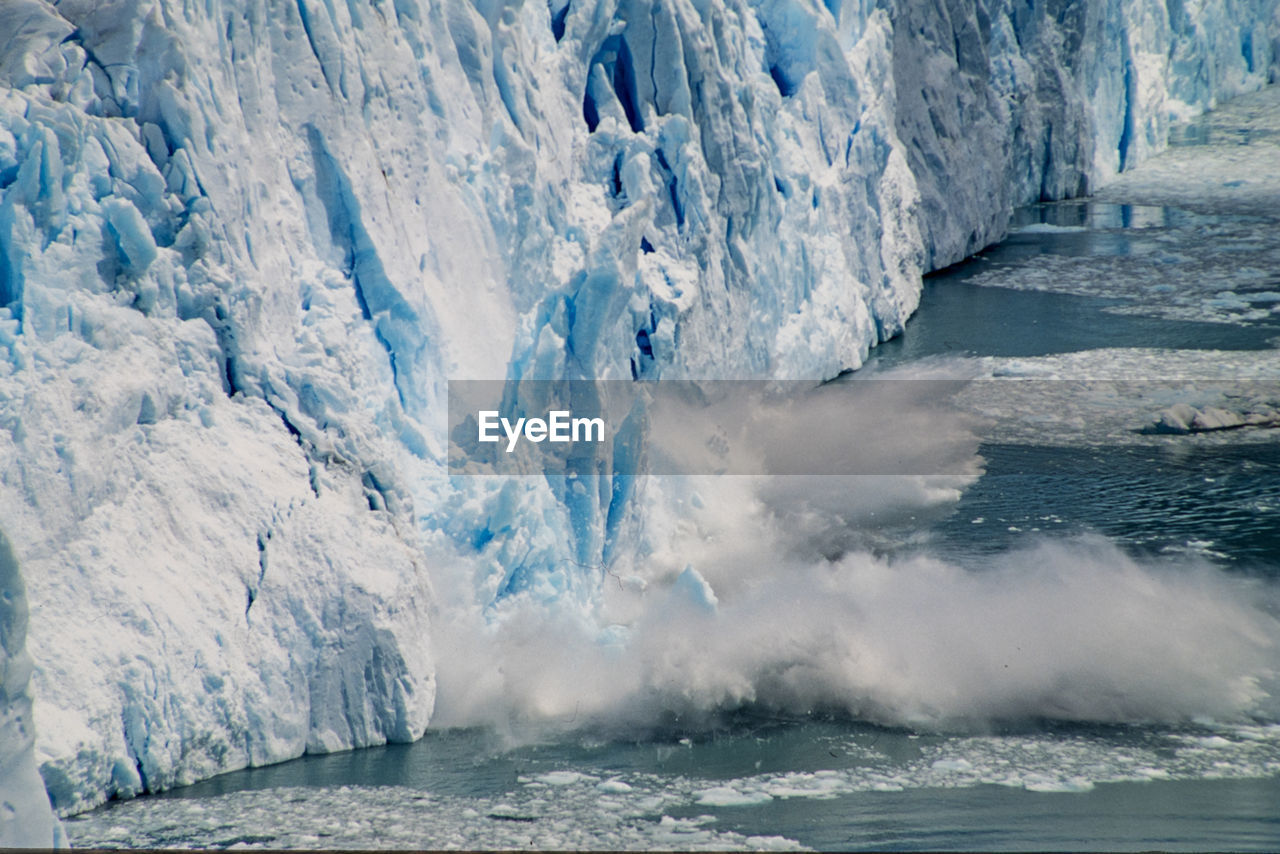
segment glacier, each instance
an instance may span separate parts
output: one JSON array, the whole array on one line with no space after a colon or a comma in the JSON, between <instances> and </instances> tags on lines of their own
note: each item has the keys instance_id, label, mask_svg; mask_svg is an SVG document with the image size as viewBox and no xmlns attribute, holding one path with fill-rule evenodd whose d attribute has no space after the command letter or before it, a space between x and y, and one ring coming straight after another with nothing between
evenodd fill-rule
<instances>
[{"instance_id":1,"label":"glacier","mask_svg":"<svg viewBox=\"0 0 1280 854\"><path fill-rule=\"evenodd\" d=\"M57 831L51 817L249 765L421 736L436 708L438 672L468 655L465 634L439 635L439 624L465 612L484 626L522 608L566 610L591 623L606 582L643 591L657 571L612 569L621 554L652 552L684 508L710 500L691 488L665 493L636 482L448 478L443 461L446 381L460 379L828 378L861 365L870 347L898 333L918 302L921 276L1001 238L1014 205L1089 192L1164 146L1169 124L1280 77L1280 8L1274 0L842 2L838 0L549 0L6 0L0 17L0 247L0 531L12 544L4 615L3 774L0 844L37 844ZM696 566L668 573L715 603ZM600 642L625 644L625 632L607 626ZM32 793L37 765L52 806Z\"/></svg>"}]
</instances>

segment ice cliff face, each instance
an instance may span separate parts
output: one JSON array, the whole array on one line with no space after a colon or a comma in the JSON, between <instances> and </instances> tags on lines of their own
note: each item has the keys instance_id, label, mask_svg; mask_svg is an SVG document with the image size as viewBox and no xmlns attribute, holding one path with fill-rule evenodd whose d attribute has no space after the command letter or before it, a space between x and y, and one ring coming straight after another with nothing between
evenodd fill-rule
<instances>
[{"instance_id":1,"label":"ice cliff face","mask_svg":"<svg viewBox=\"0 0 1280 854\"><path fill-rule=\"evenodd\" d=\"M580 491L545 483L452 483L442 475L444 382L452 378L829 376L860 364L869 346L898 331L918 300L919 274L999 238L1013 204L1080 192L1161 146L1168 120L1275 77L1279 28L1275 1L885 4L756 0L486 2L394 0L8 0L0 16L0 205L0 519L28 589L38 765L57 809L65 811L299 753L417 738L433 711L435 660L427 617L459 595L487 613L510 598L590 602L600 574L586 569L636 526L627 483ZM22 685L5 680L3 714L28 726ZM27 741L5 735L0 762L31 762ZM4 661L21 661L20 631L7 630Z\"/></svg>"}]
</instances>

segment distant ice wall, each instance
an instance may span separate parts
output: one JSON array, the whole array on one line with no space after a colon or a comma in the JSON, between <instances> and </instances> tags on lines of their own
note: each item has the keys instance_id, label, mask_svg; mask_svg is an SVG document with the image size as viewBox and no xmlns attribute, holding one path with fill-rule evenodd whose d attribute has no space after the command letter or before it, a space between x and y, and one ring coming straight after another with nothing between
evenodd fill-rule
<instances>
[{"instance_id":1,"label":"distant ice wall","mask_svg":"<svg viewBox=\"0 0 1280 854\"><path fill-rule=\"evenodd\" d=\"M58 810L66 811L300 753L416 738L431 716L435 683L428 619L460 588L476 608L520 596L590 605L600 574L592 568L642 511L624 481L584 493L545 483L451 484L440 472L446 378L830 376L861 364L868 347L897 332L918 301L919 274L999 237L1012 204L1077 192L1158 148L1169 119L1276 76L1275 0L1164 4L1132 0L1062 4L813 2L809 0L525 0L206 0L7 0L0 16L0 196L0 528L12 539L31 599L38 762Z\"/></svg>"},{"instance_id":2,"label":"distant ice wall","mask_svg":"<svg viewBox=\"0 0 1280 854\"><path fill-rule=\"evenodd\" d=\"M1171 0L1052 0L1041 3L940 1L936 3L894 3L894 74L899 104L894 123L919 185L927 270L946 266L1003 237L1011 206L1082 195L1164 147L1171 121L1188 118L1233 95L1258 88L1280 77L1280 53L1276 43L1280 5L1273 0Z\"/></svg>"}]
</instances>

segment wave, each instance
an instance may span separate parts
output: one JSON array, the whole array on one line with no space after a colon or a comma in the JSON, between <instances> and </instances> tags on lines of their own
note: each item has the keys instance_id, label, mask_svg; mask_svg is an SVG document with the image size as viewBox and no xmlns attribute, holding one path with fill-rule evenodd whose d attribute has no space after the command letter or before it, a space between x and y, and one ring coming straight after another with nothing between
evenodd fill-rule
<instances>
[{"instance_id":1,"label":"wave","mask_svg":"<svg viewBox=\"0 0 1280 854\"><path fill-rule=\"evenodd\" d=\"M1201 561L1138 561L1099 536L1036 544L1004 555L979 572L928 555L899 559L853 551L833 560L799 561L740 542L702 572L688 568L661 584L639 585L633 576L609 577L600 603L575 610L528 604L494 622L450 621L437 638L440 688L436 722L443 725L536 723L554 728L589 726L632 728L673 721L692 728L712 723L716 712L748 705L784 713L834 712L877 723L936 729L967 729L1015 719L1127 722L1275 720L1276 663L1280 640L1276 585L1225 573ZM599 614L617 618L601 629ZM708 581L734 574L734 584Z\"/></svg>"},{"instance_id":2,"label":"wave","mask_svg":"<svg viewBox=\"0 0 1280 854\"><path fill-rule=\"evenodd\" d=\"M982 471L975 420L923 419L876 438L874 453L894 457L896 444L917 454L922 443L941 449L955 474L878 476L637 477L634 500L645 503L645 526L627 557L596 568L600 583L591 596L507 600L499 610L443 589L434 623L439 686L435 725L640 728L675 722L686 729L713 725L718 713L747 706L785 714L834 713L881 724L945 730L984 728L995 722L1032 719L1102 722L1275 721L1280 642L1280 587L1273 582L1229 574L1199 558L1137 559L1101 536L1030 540L978 570L931 554L925 532L931 519L947 514ZM808 424L826 424L826 434L789 439L830 447L850 421L830 416L820 402ZM932 364L893 377L938 376L947 366ZM468 576L457 587L475 589ZM972 464L955 467L956 454Z\"/></svg>"}]
</instances>

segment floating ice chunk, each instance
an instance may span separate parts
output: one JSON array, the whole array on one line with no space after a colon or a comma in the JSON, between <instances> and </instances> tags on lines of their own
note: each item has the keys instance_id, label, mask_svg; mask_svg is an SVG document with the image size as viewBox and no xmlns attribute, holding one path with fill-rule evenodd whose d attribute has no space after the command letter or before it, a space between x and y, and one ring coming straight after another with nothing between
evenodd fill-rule
<instances>
[{"instance_id":1,"label":"floating ice chunk","mask_svg":"<svg viewBox=\"0 0 1280 854\"><path fill-rule=\"evenodd\" d=\"M694 802L703 806L726 807L753 806L771 801L774 797L769 792L761 790L751 790L745 791L726 786L707 788L694 793Z\"/></svg>"},{"instance_id":2,"label":"floating ice chunk","mask_svg":"<svg viewBox=\"0 0 1280 854\"><path fill-rule=\"evenodd\" d=\"M1197 414L1196 409L1187 403L1180 403L1166 409L1156 416L1153 432L1174 433L1191 433L1191 424Z\"/></svg>"},{"instance_id":3,"label":"floating ice chunk","mask_svg":"<svg viewBox=\"0 0 1280 854\"><path fill-rule=\"evenodd\" d=\"M1187 403L1178 403L1156 414L1151 425L1143 428L1142 432L1161 434L1184 434L1219 431L1247 427L1271 428L1280 426L1280 412L1264 407L1255 408L1248 411L1234 411L1214 406L1199 408Z\"/></svg>"},{"instance_id":4,"label":"floating ice chunk","mask_svg":"<svg viewBox=\"0 0 1280 854\"><path fill-rule=\"evenodd\" d=\"M998 378L1009 378L1026 377L1046 379L1055 378L1057 374L1053 367L1043 363L1019 360L1011 360L996 367L992 372L992 376Z\"/></svg>"},{"instance_id":5,"label":"floating ice chunk","mask_svg":"<svg viewBox=\"0 0 1280 854\"><path fill-rule=\"evenodd\" d=\"M566 786L581 783L593 782L598 778L579 772L561 770L545 773L532 777L534 781L552 786Z\"/></svg>"},{"instance_id":6,"label":"floating ice chunk","mask_svg":"<svg viewBox=\"0 0 1280 854\"><path fill-rule=\"evenodd\" d=\"M1030 775L1024 781L1023 785L1028 791L1039 792L1087 792L1094 788L1093 782L1081 777L1060 778L1041 775Z\"/></svg>"}]
</instances>

